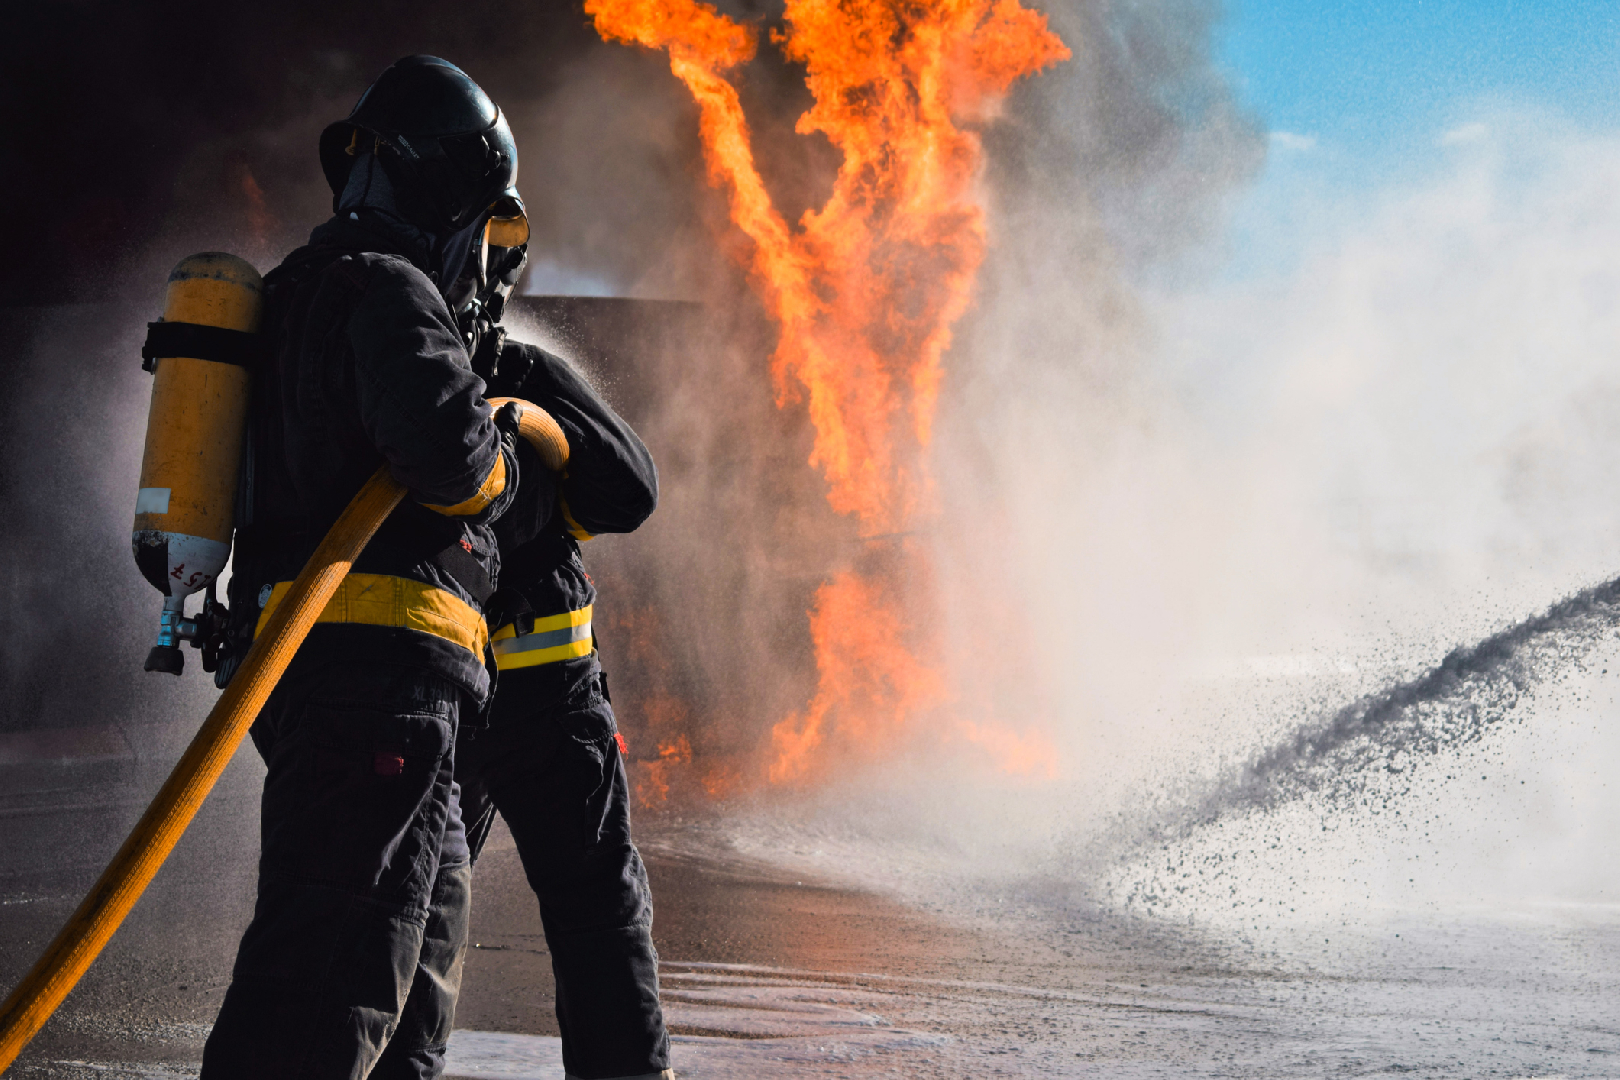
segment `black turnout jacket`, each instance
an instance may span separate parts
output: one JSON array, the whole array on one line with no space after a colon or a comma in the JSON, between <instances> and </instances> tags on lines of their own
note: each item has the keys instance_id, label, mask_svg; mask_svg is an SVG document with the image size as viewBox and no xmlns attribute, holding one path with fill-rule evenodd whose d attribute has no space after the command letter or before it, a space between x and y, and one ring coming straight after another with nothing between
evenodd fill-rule
<instances>
[{"instance_id":1,"label":"black turnout jacket","mask_svg":"<svg viewBox=\"0 0 1620 1080\"><path fill-rule=\"evenodd\" d=\"M490 396L517 396L542 407L555 418L569 440L570 459L564 476L558 482L557 514L548 522L532 510L512 515L494 524L502 561L500 589L490 629L508 622L574 611L594 603L597 591L581 560L579 542L602 533L627 533L639 527L655 510L658 494L657 473L652 457L640 438L572 365L538 346L506 339L499 330L496 337L480 350L477 365L488 378ZM539 667L501 673L503 682L519 683L500 698L544 694L542 683L555 682ZM516 449L525 478L545 470L536 453L524 442Z\"/></svg>"},{"instance_id":2,"label":"black turnout jacket","mask_svg":"<svg viewBox=\"0 0 1620 1080\"><path fill-rule=\"evenodd\" d=\"M492 524L517 501L531 518L548 519L556 497L553 481L538 464L528 473L500 437L452 316L414 249L358 222L334 217L265 278L264 328L272 358L256 372L247 450L244 459L230 600L232 633L239 643L252 640L263 600L276 584L293 579L356 491L384 463L409 494L362 553L351 576L386 575L442 590L481 614L500 569ZM484 653L429 631L375 621L317 623L301 652L323 660L397 663L442 674L482 701L491 689Z\"/></svg>"}]
</instances>

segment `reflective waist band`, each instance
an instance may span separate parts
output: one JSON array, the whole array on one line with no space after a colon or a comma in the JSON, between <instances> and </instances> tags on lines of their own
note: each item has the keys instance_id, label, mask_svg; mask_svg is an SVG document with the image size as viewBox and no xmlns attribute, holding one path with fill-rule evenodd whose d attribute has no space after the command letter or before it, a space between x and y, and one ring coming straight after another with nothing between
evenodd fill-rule
<instances>
[{"instance_id":1,"label":"reflective waist band","mask_svg":"<svg viewBox=\"0 0 1620 1080\"><path fill-rule=\"evenodd\" d=\"M379 574L349 573L318 618L316 623L340 623L398 627L433 635L464 647L482 659L489 637L484 617L473 607L447 591L411 579ZM291 581L275 584L255 628L255 638L262 633L272 612L290 590Z\"/></svg>"},{"instance_id":2,"label":"reflective waist band","mask_svg":"<svg viewBox=\"0 0 1620 1080\"><path fill-rule=\"evenodd\" d=\"M529 633L518 635L514 624L509 623L499 628L491 637L498 670L509 670L552 663L590 655L594 647L591 624L593 604L581 609L536 619Z\"/></svg>"}]
</instances>

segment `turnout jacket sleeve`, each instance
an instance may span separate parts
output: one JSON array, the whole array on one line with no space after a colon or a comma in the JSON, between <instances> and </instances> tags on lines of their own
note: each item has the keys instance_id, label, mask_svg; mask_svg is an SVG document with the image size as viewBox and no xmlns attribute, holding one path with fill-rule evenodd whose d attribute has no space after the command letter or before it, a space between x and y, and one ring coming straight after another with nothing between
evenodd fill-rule
<instances>
[{"instance_id":1,"label":"turnout jacket sleeve","mask_svg":"<svg viewBox=\"0 0 1620 1080\"><path fill-rule=\"evenodd\" d=\"M440 513L478 524L501 513L517 483L516 464L502 445L490 408L483 400L484 385L471 368L454 321L436 288L422 272L399 258L372 255L363 292L348 325L355 363L356 394L363 428L385 458L392 474L416 501Z\"/></svg>"},{"instance_id":2,"label":"turnout jacket sleeve","mask_svg":"<svg viewBox=\"0 0 1620 1080\"><path fill-rule=\"evenodd\" d=\"M569 363L537 346L508 340L501 351L500 371L524 371L513 393L545 408L558 422L570 441L570 461L561 486L562 510L575 534L626 533L637 529L656 509L658 493L657 472L650 452L632 429Z\"/></svg>"},{"instance_id":3,"label":"turnout jacket sleeve","mask_svg":"<svg viewBox=\"0 0 1620 1080\"><path fill-rule=\"evenodd\" d=\"M493 526L499 549L504 552L514 551L541 535L557 516L558 478L547 468L536 450L526 440L518 439L513 450L522 481L508 506Z\"/></svg>"}]
</instances>

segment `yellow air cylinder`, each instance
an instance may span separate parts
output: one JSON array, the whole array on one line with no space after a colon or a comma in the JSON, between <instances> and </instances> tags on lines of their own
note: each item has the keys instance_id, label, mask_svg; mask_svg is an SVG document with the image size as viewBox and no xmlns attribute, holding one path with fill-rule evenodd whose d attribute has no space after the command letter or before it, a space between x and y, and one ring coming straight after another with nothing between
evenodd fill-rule
<instances>
[{"instance_id":1,"label":"yellow air cylinder","mask_svg":"<svg viewBox=\"0 0 1620 1080\"><path fill-rule=\"evenodd\" d=\"M210 586L227 564L233 531L236 494L252 379L247 358L252 357L262 310L262 278L248 262L225 253L204 253L184 259L169 276L163 320L151 326L147 351L154 379L131 545L139 571L166 597L157 647L147 661L147 669L180 672L179 638L193 636L183 614L186 596Z\"/></svg>"}]
</instances>

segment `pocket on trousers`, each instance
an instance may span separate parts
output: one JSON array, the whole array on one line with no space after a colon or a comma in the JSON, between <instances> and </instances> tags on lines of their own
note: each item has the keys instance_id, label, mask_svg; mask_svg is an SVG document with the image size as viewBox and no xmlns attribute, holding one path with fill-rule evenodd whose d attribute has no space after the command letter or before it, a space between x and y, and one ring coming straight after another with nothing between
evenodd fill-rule
<instances>
[{"instance_id":1,"label":"pocket on trousers","mask_svg":"<svg viewBox=\"0 0 1620 1080\"><path fill-rule=\"evenodd\" d=\"M304 710L301 726L309 756L301 845L300 877L345 888L409 895L424 891L431 882L448 810L450 771L446 766L455 731L450 711L391 712L359 706L309 704Z\"/></svg>"},{"instance_id":2,"label":"pocket on trousers","mask_svg":"<svg viewBox=\"0 0 1620 1080\"><path fill-rule=\"evenodd\" d=\"M565 737L561 755L564 789L571 793L579 814L580 841L588 851L600 843L611 803L618 762L618 746L614 737L617 727L610 707L599 697L595 697L589 707L566 712L555 719Z\"/></svg>"},{"instance_id":3,"label":"pocket on trousers","mask_svg":"<svg viewBox=\"0 0 1620 1080\"><path fill-rule=\"evenodd\" d=\"M554 719L560 731L569 738L581 744L598 745L611 738L618 731L611 707L595 688L593 679L592 688L571 698L556 712Z\"/></svg>"}]
</instances>

